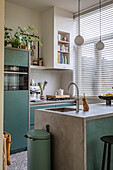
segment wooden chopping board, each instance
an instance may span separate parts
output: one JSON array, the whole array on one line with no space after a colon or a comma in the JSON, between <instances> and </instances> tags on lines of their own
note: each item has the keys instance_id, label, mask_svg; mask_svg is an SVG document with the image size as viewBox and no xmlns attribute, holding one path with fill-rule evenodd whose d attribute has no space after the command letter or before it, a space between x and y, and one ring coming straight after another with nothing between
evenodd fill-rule
<instances>
[{"instance_id":1,"label":"wooden chopping board","mask_svg":"<svg viewBox=\"0 0 113 170\"><path fill-rule=\"evenodd\" d=\"M57 99L62 98L70 98L70 95L46 95L47 98Z\"/></svg>"}]
</instances>

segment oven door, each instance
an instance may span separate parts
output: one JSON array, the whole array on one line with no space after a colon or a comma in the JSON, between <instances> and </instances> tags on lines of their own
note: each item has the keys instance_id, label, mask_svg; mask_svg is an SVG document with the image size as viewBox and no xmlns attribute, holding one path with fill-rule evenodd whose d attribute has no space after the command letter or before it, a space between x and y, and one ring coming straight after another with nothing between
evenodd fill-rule
<instances>
[{"instance_id":1,"label":"oven door","mask_svg":"<svg viewBox=\"0 0 113 170\"><path fill-rule=\"evenodd\" d=\"M28 73L20 72L9 72L5 71L4 74L4 90L6 91L21 90L28 90Z\"/></svg>"}]
</instances>

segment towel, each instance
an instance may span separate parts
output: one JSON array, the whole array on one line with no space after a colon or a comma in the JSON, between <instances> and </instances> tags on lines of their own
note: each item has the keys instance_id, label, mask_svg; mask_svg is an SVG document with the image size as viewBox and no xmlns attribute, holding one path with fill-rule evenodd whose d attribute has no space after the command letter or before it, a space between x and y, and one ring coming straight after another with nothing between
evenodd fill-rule
<instances>
[{"instance_id":1,"label":"towel","mask_svg":"<svg viewBox=\"0 0 113 170\"><path fill-rule=\"evenodd\" d=\"M3 135L3 170L7 170L7 157L6 144L6 139Z\"/></svg>"}]
</instances>

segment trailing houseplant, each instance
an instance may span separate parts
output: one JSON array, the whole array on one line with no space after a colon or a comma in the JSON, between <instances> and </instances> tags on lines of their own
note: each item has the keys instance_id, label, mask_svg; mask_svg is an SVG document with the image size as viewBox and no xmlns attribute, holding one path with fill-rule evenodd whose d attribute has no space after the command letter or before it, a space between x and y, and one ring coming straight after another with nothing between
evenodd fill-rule
<instances>
[{"instance_id":1,"label":"trailing houseplant","mask_svg":"<svg viewBox=\"0 0 113 170\"><path fill-rule=\"evenodd\" d=\"M46 86L48 82L46 81L44 81L43 86L41 82L38 83L38 85L41 91L41 98L40 96L41 100L44 100L44 96L43 91L45 90L45 86Z\"/></svg>"}]
</instances>

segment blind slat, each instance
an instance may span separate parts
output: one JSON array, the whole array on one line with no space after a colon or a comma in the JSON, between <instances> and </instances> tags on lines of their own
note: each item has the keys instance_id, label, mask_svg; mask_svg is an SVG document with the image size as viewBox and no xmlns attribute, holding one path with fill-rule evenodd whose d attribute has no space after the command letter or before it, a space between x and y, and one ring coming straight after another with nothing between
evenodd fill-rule
<instances>
[{"instance_id":1,"label":"blind slat","mask_svg":"<svg viewBox=\"0 0 113 170\"><path fill-rule=\"evenodd\" d=\"M96 48L96 44L99 39L100 28L99 27L99 10L97 10L81 16L81 34L84 38L85 42L81 47L78 47L74 48L75 56L75 68L76 82L78 83L80 91L80 94L87 93L85 94L90 96L95 95L93 96L98 95L109 92L113 92L112 88L113 84L113 4L109 4L111 5L102 8L102 36L105 47L102 51L98 51ZM77 17L75 20L75 35L77 35Z\"/></svg>"}]
</instances>

